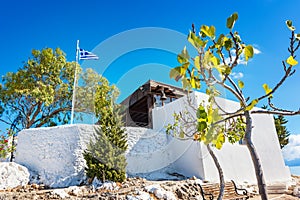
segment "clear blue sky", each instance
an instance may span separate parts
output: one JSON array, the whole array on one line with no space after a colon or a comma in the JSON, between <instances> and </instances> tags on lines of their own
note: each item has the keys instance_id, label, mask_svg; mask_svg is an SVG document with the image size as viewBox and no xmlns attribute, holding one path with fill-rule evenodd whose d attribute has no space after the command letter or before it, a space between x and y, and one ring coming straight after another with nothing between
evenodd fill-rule
<instances>
[{"instance_id":1,"label":"clear blue sky","mask_svg":"<svg viewBox=\"0 0 300 200\"><path fill-rule=\"evenodd\" d=\"M85 1L71 0L54 0L48 1L34 0L18 1L1 1L0 12L0 39L1 45L0 74L3 75L10 71L17 71L28 58L32 49L41 49L45 47L55 48L60 47L66 54L69 61L75 60L76 39L80 39L80 47L97 53L100 58L98 67L94 61L86 61L83 66L93 65L111 81L119 86L121 91L121 98L125 97L141 84L150 79L154 79L169 83L174 83L168 79L168 69L177 65L175 54L183 48L184 44L180 39L180 34L185 37L194 22L197 29L201 24L215 25L218 33L226 31L225 24L227 17L234 12L239 12L239 18L235 28L247 43L252 44L261 51L247 66L241 66L239 70L245 76L241 79L246 83L246 93L253 97L263 94L262 83L268 83L271 87L283 74L281 63L288 55L287 51L289 32L285 25L285 20L291 19L300 32L300 17L299 13L300 1L294 0L258 0L244 1L240 0L216 1L170 1L154 0L150 1L136 0L129 1L115 0L108 1L94 0ZM278 105L290 109L300 109L300 66L296 74L287 81L283 88L278 91L275 101ZM143 27L153 27L155 33L159 32L161 28L166 37L161 38L161 42L169 47L153 47L142 44L142 48L133 47L127 51L122 49L133 44L139 45L141 38L148 42L153 40L151 32L143 33ZM300 134L300 117L289 117L288 129L294 134ZM109 66L104 66L104 61L108 57L114 57L110 59ZM169 31L173 32L171 37L166 36ZM177 35L179 39L172 41ZM138 38L133 37L138 33Z\"/></svg>"}]
</instances>

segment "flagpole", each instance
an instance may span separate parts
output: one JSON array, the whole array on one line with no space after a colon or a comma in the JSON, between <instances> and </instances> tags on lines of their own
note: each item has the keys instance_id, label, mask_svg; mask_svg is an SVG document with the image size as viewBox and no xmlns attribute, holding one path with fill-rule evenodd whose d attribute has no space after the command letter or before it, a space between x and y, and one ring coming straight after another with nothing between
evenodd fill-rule
<instances>
[{"instance_id":1,"label":"flagpole","mask_svg":"<svg viewBox=\"0 0 300 200\"><path fill-rule=\"evenodd\" d=\"M71 122L69 123L73 124L74 118L74 113L75 101L75 97L77 77L77 72L78 58L79 44L79 40L77 40L76 53L76 58L74 77L73 89L72 100L71 116Z\"/></svg>"}]
</instances>

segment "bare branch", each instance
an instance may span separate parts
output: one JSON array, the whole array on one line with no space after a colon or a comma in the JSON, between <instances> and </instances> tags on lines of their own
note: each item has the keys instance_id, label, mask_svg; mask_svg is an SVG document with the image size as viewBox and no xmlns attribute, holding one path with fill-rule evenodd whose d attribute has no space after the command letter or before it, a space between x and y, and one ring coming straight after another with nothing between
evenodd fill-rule
<instances>
[{"instance_id":1,"label":"bare branch","mask_svg":"<svg viewBox=\"0 0 300 200\"><path fill-rule=\"evenodd\" d=\"M233 33L232 32L231 30L230 33L230 34L234 42L235 48L235 54L236 56L234 61L231 66L231 70L232 69L238 64L239 55L238 57L238 52L240 49L237 41L236 38L235 38Z\"/></svg>"},{"instance_id":2,"label":"bare branch","mask_svg":"<svg viewBox=\"0 0 300 200\"><path fill-rule=\"evenodd\" d=\"M246 107L246 103L243 97L243 95L241 95L236 91L232 88L226 84L222 82L218 81L216 83L222 86L226 89L230 91L242 104L243 102L243 106Z\"/></svg>"},{"instance_id":3,"label":"bare branch","mask_svg":"<svg viewBox=\"0 0 300 200\"><path fill-rule=\"evenodd\" d=\"M35 126L37 127L42 127L45 123L46 125L47 121L46 119L49 119L58 114L64 111L70 110L69 109L67 106L66 108L62 108L55 110L47 116L46 117L42 117L38 119L34 122L31 124L36 124L37 122L41 122Z\"/></svg>"},{"instance_id":4,"label":"bare branch","mask_svg":"<svg viewBox=\"0 0 300 200\"><path fill-rule=\"evenodd\" d=\"M286 79L290 76L292 67L291 64L285 72L284 76L282 78L272 90L268 93L258 98L259 101L270 96L271 94L275 93L280 86L284 83Z\"/></svg>"},{"instance_id":5,"label":"bare branch","mask_svg":"<svg viewBox=\"0 0 300 200\"><path fill-rule=\"evenodd\" d=\"M237 113L239 114L232 115L223 119L216 122L211 125L214 126L223 122L227 122L225 121L238 117L244 116L244 114L242 113Z\"/></svg>"},{"instance_id":6,"label":"bare branch","mask_svg":"<svg viewBox=\"0 0 300 200\"><path fill-rule=\"evenodd\" d=\"M282 62L284 69L285 73L287 71L287 67L284 61L282 61Z\"/></svg>"},{"instance_id":7,"label":"bare branch","mask_svg":"<svg viewBox=\"0 0 300 200\"><path fill-rule=\"evenodd\" d=\"M30 122L28 122L28 127L32 127L31 126L40 112L41 112L41 108L43 103L42 102L38 102L40 103L38 104L36 109L35 112L34 112L32 117L31 118Z\"/></svg>"},{"instance_id":8,"label":"bare branch","mask_svg":"<svg viewBox=\"0 0 300 200\"><path fill-rule=\"evenodd\" d=\"M283 60L282 62L285 73L281 79L273 89L268 93L258 98L259 101L270 96L272 94L276 92L279 87L283 84L288 77L293 75L295 72L295 70L292 70L293 65L289 65L289 67L288 68ZM290 48L289 46L288 50L293 58L295 58L295 53L298 49L300 45L300 43L299 41L296 48L294 48L294 45L295 41L294 34L295 34L293 30L291 35L290 42Z\"/></svg>"},{"instance_id":9,"label":"bare branch","mask_svg":"<svg viewBox=\"0 0 300 200\"><path fill-rule=\"evenodd\" d=\"M9 122L0 118L0 121L8 125L11 125L12 122Z\"/></svg>"},{"instance_id":10,"label":"bare branch","mask_svg":"<svg viewBox=\"0 0 300 200\"><path fill-rule=\"evenodd\" d=\"M221 48L217 50L217 54L219 52L220 57L221 56L222 61L224 65L227 65L225 59L223 52L222 54L223 47L223 45ZM215 46L216 44L215 40L214 39L213 42ZM229 55L230 57L230 62L231 60L231 54Z\"/></svg>"},{"instance_id":11,"label":"bare branch","mask_svg":"<svg viewBox=\"0 0 300 200\"><path fill-rule=\"evenodd\" d=\"M296 111L288 110L276 107L271 101L271 98L268 98L268 102L269 106L274 110L272 111L288 113L294 113L299 111Z\"/></svg>"},{"instance_id":12,"label":"bare branch","mask_svg":"<svg viewBox=\"0 0 300 200\"><path fill-rule=\"evenodd\" d=\"M300 46L300 41L298 41L298 43L295 49L296 52Z\"/></svg>"},{"instance_id":13,"label":"bare branch","mask_svg":"<svg viewBox=\"0 0 300 200\"><path fill-rule=\"evenodd\" d=\"M224 110L217 102L214 96L213 98L213 102L217 107L219 110L222 110L220 111L224 113L219 115L223 116L228 115L226 116L231 115L235 115L241 112L242 110L243 112L243 108L241 108L233 112L229 112Z\"/></svg>"},{"instance_id":14,"label":"bare branch","mask_svg":"<svg viewBox=\"0 0 300 200\"><path fill-rule=\"evenodd\" d=\"M265 110L255 110L251 111L251 114L270 114L279 115L288 116L299 115L300 113L300 109L297 111L290 111L286 112L282 111L275 111L269 110L271 111Z\"/></svg>"}]
</instances>

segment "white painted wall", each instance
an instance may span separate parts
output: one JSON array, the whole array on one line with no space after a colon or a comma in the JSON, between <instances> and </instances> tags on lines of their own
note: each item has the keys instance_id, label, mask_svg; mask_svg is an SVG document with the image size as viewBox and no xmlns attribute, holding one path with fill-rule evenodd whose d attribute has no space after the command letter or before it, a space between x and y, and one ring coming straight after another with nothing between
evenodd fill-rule
<instances>
[{"instance_id":1,"label":"white painted wall","mask_svg":"<svg viewBox=\"0 0 300 200\"><path fill-rule=\"evenodd\" d=\"M88 125L67 125L63 126L44 128L28 129L21 131L18 135L18 142L15 162L16 162L27 167L32 174L38 174L39 176L40 182L52 187L62 187L80 184L82 180L85 166L85 161L82 154L91 135L93 130L92 126Z\"/></svg>"},{"instance_id":2,"label":"white painted wall","mask_svg":"<svg viewBox=\"0 0 300 200\"><path fill-rule=\"evenodd\" d=\"M280 182L285 182L290 180L290 173L288 167L285 166L280 148L272 115L260 114L252 115L253 119L253 130L252 139L261 160L267 183ZM223 169L225 175L225 179L232 179L238 182L243 182L256 183L256 180L254 170L249 151L245 145L234 144L226 143L221 150L214 149ZM192 171L197 176L210 181L219 181L217 170L206 149L205 145L201 144L201 148L197 147L200 151L196 150L194 146L183 154L183 156L176 162L177 166L176 168L184 174L190 174ZM192 110L188 105L187 98L184 97L161 108L157 108L153 110L153 116L154 122L153 126L155 130L163 131L165 126L169 123L173 123L172 114L175 112L181 112L186 109L190 111ZM219 105L227 111L236 111L239 107L238 103L226 99L218 98L217 101ZM200 102L206 102L208 97L202 93L196 92L190 95L191 99L192 105L197 107ZM194 161L186 161L189 159ZM201 162L203 166L199 165Z\"/></svg>"},{"instance_id":3,"label":"white painted wall","mask_svg":"<svg viewBox=\"0 0 300 200\"><path fill-rule=\"evenodd\" d=\"M127 167L127 171L129 174L150 173L168 167L172 164L171 171L176 171L183 174L187 176L192 176L199 173L200 168L201 164L200 160L194 160L194 153L201 155L201 151L199 151L199 143L190 140L184 141L179 140L167 135L163 132L154 131L149 129L133 127L127 127L127 130L129 142L129 147L126 156L128 164ZM188 162L195 167L191 168L188 164L189 170L184 164ZM188 157L183 155L193 155L193 157Z\"/></svg>"},{"instance_id":4,"label":"white painted wall","mask_svg":"<svg viewBox=\"0 0 300 200\"><path fill-rule=\"evenodd\" d=\"M43 183L52 187L65 187L73 185L77 185L85 179L84 173L85 161L82 154L85 149L88 142L93 133L93 126L89 125L77 124L79 125L69 125L54 127L29 129L21 131L18 136L18 143L16 157L16 162L27 167L33 176L39 175L38 183ZM175 162L189 147L191 141L184 142L175 140L164 133L142 128L137 128L127 127L128 141L128 149L126 153L127 163L127 171L129 174L148 173L164 168Z\"/></svg>"},{"instance_id":5,"label":"white painted wall","mask_svg":"<svg viewBox=\"0 0 300 200\"><path fill-rule=\"evenodd\" d=\"M172 113L187 110L192 111L187 102L187 98L184 97L174 102L153 110L153 124L154 130L142 128L137 128L127 127L128 141L129 146L126 155L128 164L127 171L129 174L150 173L170 166L174 170L181 174L188 176L196 176L209 181L218 181L218 176L217 171L204 145L191 140L182 141L165 134L165 126L169 123L173 123ZM72 185L78 185L84 178L84 172L85 162L82 154L93 132L93 125L68 125L56 127L32 129L24 130L19 133L16 157L16 162L27 167L33 173L39 174L40 182L53 187L64 187ZM284 182L290 180L290 173L283 160L276 134L272 115L253 115L253 140L261 159L267 182L271 183L276 182ZM246 181L252 184L256 182L254 171L250 156L246 146L237 144L224 144L221 151L215 150L216 154L219 159L225 175L225 179L232 179L238 182L242 182ZM190 95L194 105L207 100L207 95L200 93L194 93ZM219 99L219 104L226 107L228 111L233 110L238 107L238 103L222 99Z\"/></svg>"}]
</instances>

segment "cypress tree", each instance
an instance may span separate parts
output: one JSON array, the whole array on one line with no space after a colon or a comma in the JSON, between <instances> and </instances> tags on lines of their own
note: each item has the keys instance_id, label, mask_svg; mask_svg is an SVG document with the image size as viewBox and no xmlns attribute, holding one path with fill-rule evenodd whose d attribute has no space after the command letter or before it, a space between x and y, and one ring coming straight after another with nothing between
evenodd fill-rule
<instances>
[{"instance_id":1,"label":"cypress tree","mask_svg":"<svg viewBox=\"0 0 300 200\"><path fill-rule=\"evenodd\" d=\"M96 177L103 182L107 180L118 182L124 181L126 177L126 163L125 152L127 148L127 136L123 127L122 119L120 113L120 105L115 103L116 98L118 95L118 90L114 85L110 86L107 80L103 76L100 79L100 84L96 86L95 99L95 113L98 120L97 124L94 128L94 133L86 151L85 150L84 156L87 165L86 172L88 177L92 179Z\"/></svg>"},{"instance_id":2,"label":"cypress tree","mask_svg":"<svg viewBox=\"0 0 300 200\"><path fill-rule=\"evenodd\" d=\"M279 141L281 149L286 145L289 143L289 136L290 134L285 125L288 121L289 120L286 120L282 115L278 115L280 116L274 117L275 125Z\"/></svg>"}]
</instances>

